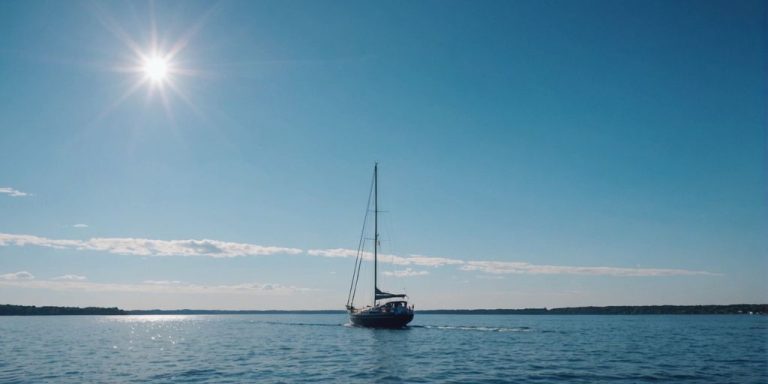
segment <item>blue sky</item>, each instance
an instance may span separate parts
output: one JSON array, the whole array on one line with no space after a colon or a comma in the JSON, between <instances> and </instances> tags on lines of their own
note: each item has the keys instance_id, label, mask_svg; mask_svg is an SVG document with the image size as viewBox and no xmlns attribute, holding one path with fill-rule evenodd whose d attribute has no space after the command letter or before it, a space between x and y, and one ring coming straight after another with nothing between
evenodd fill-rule
<instances>
[{"instance_id":1,"label":"blue sky","mask_svg":"<svg viewBox=\"0 0 768 384\"><path fill-rule=\"evenodd\" d=\"M331 309L343 306L354 261L348 250L356 248L374 161L381 164L382 246L382 289L407 292L418 308L476 308L643 304L712 304L768 302L768 228L766 150L766 4L758 1L656 1L316 2L69 2L0 1L0 303L116 306L131 308ZM168 75L160 81L147 80L141 56L168 57ZM370 290L370 265L360 281L364 304Z\"/></svg>"}]
</instances>

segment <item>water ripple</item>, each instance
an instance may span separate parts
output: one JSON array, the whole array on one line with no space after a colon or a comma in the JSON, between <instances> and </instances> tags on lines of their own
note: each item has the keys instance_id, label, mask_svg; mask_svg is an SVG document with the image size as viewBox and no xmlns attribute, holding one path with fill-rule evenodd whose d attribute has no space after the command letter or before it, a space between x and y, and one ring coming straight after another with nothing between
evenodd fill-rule
<instances>
[{"instance_id":1,"label":"water ripple","mask_svg":"<svg viewBox=\"0 0 768 384\"><path fill-rule=\"evenodd\" d=\"M218 316L26 317L0 318L0 383L157 382L161 383L192 382L234 383L247 382L274 383L356 382L551 383L635 383L654 382L699 383L721 382L768 383L767 339L768 318L750 316L474 316L420 315L406 330L378 330L350 327L343 315L244 315L240 316Z\"/></svg>"}]
</instances>

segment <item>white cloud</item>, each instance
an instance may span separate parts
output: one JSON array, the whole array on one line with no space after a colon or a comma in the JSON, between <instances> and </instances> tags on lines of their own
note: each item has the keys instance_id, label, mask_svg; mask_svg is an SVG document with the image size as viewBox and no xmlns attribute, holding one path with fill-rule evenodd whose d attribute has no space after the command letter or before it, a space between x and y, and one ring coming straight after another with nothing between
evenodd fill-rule
<instances>
[{"instance_id":1,"label":"white cloud","mask_svg":"<svg viewBox=\"0 0 768 384\"><path fill-rule=\"evenodd\" d=\"M55 277L51 280L57 280L76 281L82 281L87 280L85 276L71 274L67 274L61 276Z\"/></svg>"},{"instance_id":2,"label":"white cloud","mask_svg":"<svg viewBox=\"0 0 768 384\"><path fill-rule=\"evenodd\" d=\"M491 280L503 280L505 277L503 275L497 274L486 274L484 275L477 275L474 277L478 279Z\"/></svg>"},{"instance_id":3,"label":"white cloud","mask_svg":"<svg viewBox=\"0 0 768 384\"><path fill-rule=\"evenodd\" d=\"M71 227L78 228L85 228L90 227L86 224L80 223L76 224L75 224Z\"/></svg>"},{"instance_id":4,"label":"white cloud","mask_svg":"<svg viewBox=\"0 0 768 384\"><path fill-rule=\"evenodd\" d=\"M217 258L224 258L284 254L295 255L304 253L301 249L219 241L207 239L197 240L161 240L137 238L94 238L85 240L52 239L30 235L20 235L0 233L0 246L24 246L31 245L51 248L98 251L122 255L153 256L203 256ZM712 272L681 269L631 268L596 266L577 266L543 265L512 261L468 261L450 258L425 256L416 254L401 256L389 254L378 254L378 262L402 266L413 266L432 267L455 266L464 271L474 271L491 274L580 275L605 276L641 276L645 277L699 275L720 275ZM332 249L311 249L306 251L306 255L332 258L354 258L357 254L356 250L340 248ZM373 259L373 253L363 251L362 258L369 261Z\"/></svg>"},{"instance_id":5,"label":"white cloud","mask_svg":"<svg viewBox=\"0 0 768 384\"><path fill-rule=\"evenodd\" d=\"M146 280L141 283L146 284L167 285L176 284L180 284L183 282L176 280Z\"/></svg>"},{"instance_id":6,"label":"white cloud","mask_svg":"<svg viewBox=\"0 0 768 384\"><path fill-rule=\"evenodd\" d=\"M0 286L7 286L23 288L44 289L59 291L111 292L151 293L156 294L164 293L173 294L229 294L282 295L310 291L311 289L272 283L247 283L228 285L208 285L185 283L174 281L152 281L135 284L103 283L73 280L33 280L29 272L19 272L15 274L0 275ZM6 279L2 276L22 274L27 273L30 278Z\"/></svg>"},{"instance_id":7,"label":"white cloud","mask_svg":"<svg viewBox=\"0 0 768 384\"><path fill-rule=\"evenodd\" d=\"M8 187L0 187L0 194L6 194L12 197L25 197L31 195L28 193L24 192Z\"/></svg>"},{"instance_id":8,"label":"white cloud","mask_svg":"<svg viewBox=\"0 0 768 384\"><path fill-rule=\"evenodd\" d=\"M405 270L386 271L385 270L384 275L388 276L401 277L406 277L421 276L429 274L429 272L427 271L417 271L410 268L406 268Z\"/></svg>"},{"instance_id":9,"label":"white cloud","mask_svg":"<svg viewBox=\"0 0 768 384\"><path fill-rule=\"evenodd\" d=\"M668 276L691 275L718 275L705 271L697 271L678 269L631 268L607 267L583 267L571 266L539 265L522 262L478 261L469 261L460 267L461 270L470 271L478 271L493 274L554 274L620 276Z\"/></svg>"},{"instance_id":10,"label":"white cloud","mask_svg":"<svg viewBox=\"0 0 768 384\"><path fill-rule=\"evenodd\" d=\"M26 271L20 271L20 272L1 274L0 277L0 281L18 281L31 280L35 277L30 273Z\"/></svg>"},{"instance_id":11,"label":"white cloud","mask_svg":"<svg viewBox=\"0 0 768 384\"><path fill-rule=\"evenodd\" d=\"M126 255L149 256L205 256L219 258L281 254L302 254L302 249L254 245L256 244L228 242L207 239L197 240L161 240L137 238L94 238L86 240L76 240L52 239L30 235L20 235L0 233L0 246L23 246L30 245L61 249L91 250Z\"/></svg>"},{"instance_id":12,"label":"white cloud","mask_svg":"<svg viewBox=\"0 0 768 384\"><path fill-rule=\"evenodd\" d=\"M439 257L430 257L419 255L412 255L406 259L411 263L411 264L425 266L437 267L447 265L460 265L466 263L462 260Z\"/></svg>"},{"instance_id":13,"label":"white cloud","mask_svg":"<svg viewBox=\"0 0 768 384\"><path fill-rule=\"evenodd\" d=\"M379 254L378 257L379 262L397 265L413 265L435 267L450 265L459 265L465 262L461 260L439 257L431 257L420 255L411 255L406 257L388 254ZM312 256L318 256L335 258L340 257L356 257L358 251L350 249L336 248L334 249L316 249L308 250L307 253ZM373 261L373 253L369 252L363 252L362 255L365 260Z\"/></svg>"},{"instance_id":14,"label":"white cloud","mask_svg":"<svg viewBox=\"0 0 768 384\"><path fill-rule=\"evenodd\" d=\"M337 257L343 258L346 257L354 257L357 255L357 251L350 249L336 248L334 249L316 249L308 250L307 253L312 256L317 256L328 257L332 258Z\"/></svg>"}]
</instances>

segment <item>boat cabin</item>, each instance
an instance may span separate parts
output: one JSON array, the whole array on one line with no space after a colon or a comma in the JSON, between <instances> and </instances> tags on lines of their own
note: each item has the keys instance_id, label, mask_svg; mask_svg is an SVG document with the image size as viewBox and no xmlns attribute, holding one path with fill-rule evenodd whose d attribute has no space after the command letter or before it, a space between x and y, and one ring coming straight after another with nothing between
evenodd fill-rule
<instances>
[{"instance_id":1,"label":"boat cabin","mask_svg":"<svg viewBox=\"0 0 768 384\"><path fill-rule=\"evenodd\" d=\"M406 301L391 301L380 305L380 307L383 312L402 313L406 313L409 309Z\"/></svg>"}]
</instances>

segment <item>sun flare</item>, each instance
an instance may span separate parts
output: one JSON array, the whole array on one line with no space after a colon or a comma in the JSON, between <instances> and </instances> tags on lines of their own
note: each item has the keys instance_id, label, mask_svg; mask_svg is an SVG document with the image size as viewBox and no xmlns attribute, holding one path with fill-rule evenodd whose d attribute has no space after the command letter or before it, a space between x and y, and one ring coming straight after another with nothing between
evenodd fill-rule
<instances>
[{"instance_id":1,"label":"sun flare","mask_svg":"<svg viewBox=\"0 0 768 384\"><path fill-rule=\"evenodd\" d=\"M155 82L161 82L167 78L168 72L168 62L165 58L154 56L156 57L149 57L144 59L143 70L146 76L151 80Z\"/></svg>"},{"instance_id":2,"label":"sun flare","mask_svg":"<svg viewBox=\"0 0 768 384\"><path fill-rule=\"evenodd\" d=\"M121 56L123 60L114 64L112 70L131 77L125 89L106 109L100 116L105 116L137 93L145 93L146 106L155 105L161 106L169 120L173 123L174 117L172 109L177 104L182 103L193 110L197 110L192 97L185 92L185 82L201 75L204 71L189 67L190 61L184 57L185 49L202 25L202 21L192 26L176 39L159 32L154 17L154 6L150 5L150 13L148 17L150 29L143 35L147 38L142 41L131 36L129 31L110 17L105 16L103 23L128 50Z\"/></svg>"}]
</instances>

